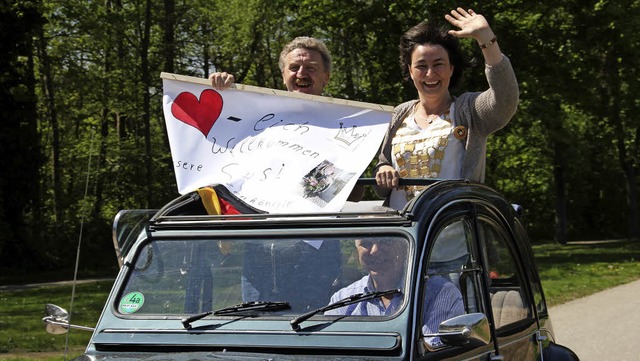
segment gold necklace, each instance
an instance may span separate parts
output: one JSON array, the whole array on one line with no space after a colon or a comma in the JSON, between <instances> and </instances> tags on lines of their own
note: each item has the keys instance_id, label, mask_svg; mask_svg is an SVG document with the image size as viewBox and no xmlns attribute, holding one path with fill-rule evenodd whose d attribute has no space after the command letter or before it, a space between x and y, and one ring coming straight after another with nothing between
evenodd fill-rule
<instances>
[{"instance_id":1,"label":"gold necklace","mask_svg":"<svg viewBox=\"0 0 640 361\"><path fill-rule=\"evenodd\" d=\"M451 102L451 98L450 97L446 104L446 109L444 112L440 112L436 114L431 115L426 118L421 118L419 119L428 123L428 124L432 124L434 120L443 115L447 115L449 112ZM413 110L413 116L417 123L418 118L418 114L417 113L420 102L417 102Z\"/></svg>"}]
</instances>

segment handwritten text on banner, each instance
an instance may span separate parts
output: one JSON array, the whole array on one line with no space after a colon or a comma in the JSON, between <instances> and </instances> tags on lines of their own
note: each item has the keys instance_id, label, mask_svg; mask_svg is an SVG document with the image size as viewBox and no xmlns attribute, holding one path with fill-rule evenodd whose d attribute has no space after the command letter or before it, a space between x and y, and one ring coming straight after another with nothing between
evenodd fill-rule
<instances>
[{"instance_id":1,"label":"handwritten text on banner","mask_svg":"<svg viewBox=\"0 0 640 361\"><path fill-rule=\"evenodd\" d=\"M341 209L356 181L376 154L391 117L391 107L287 92L241 85L222 91L213 90L207 80L163 73L164 94L163 105L175 173L179 192L183 194L209 184L221 183L251 206L273 213L294 212L333 212Z\"/></svg>"}]
</instances>

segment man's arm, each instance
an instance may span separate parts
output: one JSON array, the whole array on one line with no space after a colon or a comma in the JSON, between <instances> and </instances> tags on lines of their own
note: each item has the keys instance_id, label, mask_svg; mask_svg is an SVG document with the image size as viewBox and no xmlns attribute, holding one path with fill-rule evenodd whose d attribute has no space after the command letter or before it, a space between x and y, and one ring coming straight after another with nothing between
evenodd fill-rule
<instances>
[{"instance_id":1,"label":"man's arm","mask_svg":"<svg viewBox=\"0 0 640 361\"><path fill-rule=\"evenodd\" d=\"M426 296L423 315L423 325L422 330L423 334L430 334L437 333L440 323L446 320L465 313L462 295L456 286L449 281L441 277L432 277L427 281L426 290ZM427 341L433 345L441 343L439 338L432 338Z\"/></svg>"}]
</instances>

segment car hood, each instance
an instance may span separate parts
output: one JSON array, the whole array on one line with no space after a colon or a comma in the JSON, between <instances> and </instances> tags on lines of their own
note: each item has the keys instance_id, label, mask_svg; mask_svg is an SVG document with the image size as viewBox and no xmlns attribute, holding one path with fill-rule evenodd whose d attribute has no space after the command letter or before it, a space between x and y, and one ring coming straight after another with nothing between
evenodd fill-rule
<instances>
[{"instance_id":1,"label":"car hood","mask_svg":"<svg viewBox=\"0 0 640 361\"><path fill-rule=\"evenodd\" d=\"M261 360L284 361L300 361L305 360L309 361L346 360L353 360L353 357L337 357L334 355L311 355L307 354L295 355L287 355L267 353L249 352L208 351L200 352L184 352L142 353L110 354L100 354L96 355L88 354L84 354L72 360L73 361L143 361L191 361L195 360L204 361L208 360L215 361L232 361L241 360L245 361ZM378 357L374 357L370 359L382 360L391 358Z\"/></svg>"}]
</instances>

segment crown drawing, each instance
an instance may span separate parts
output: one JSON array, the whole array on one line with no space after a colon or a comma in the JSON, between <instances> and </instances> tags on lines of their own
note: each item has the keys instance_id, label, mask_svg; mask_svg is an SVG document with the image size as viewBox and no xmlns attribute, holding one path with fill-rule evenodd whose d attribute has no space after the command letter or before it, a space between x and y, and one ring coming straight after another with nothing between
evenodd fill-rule
<instances>
[{"instance_id":1,"label":"crown drawing","mask_svg":"<svg viewBox=\"0 0 640 361\"><path fill-rule=\"evenodd\" d=\"M334 139L345 144L349 146L364 138L368 135L370 131L366 132L362 132L358 131L358 127L354 125L350 127L344 127L344 123L340 121L340 127Z\"/></svg>"}]
</instances>

